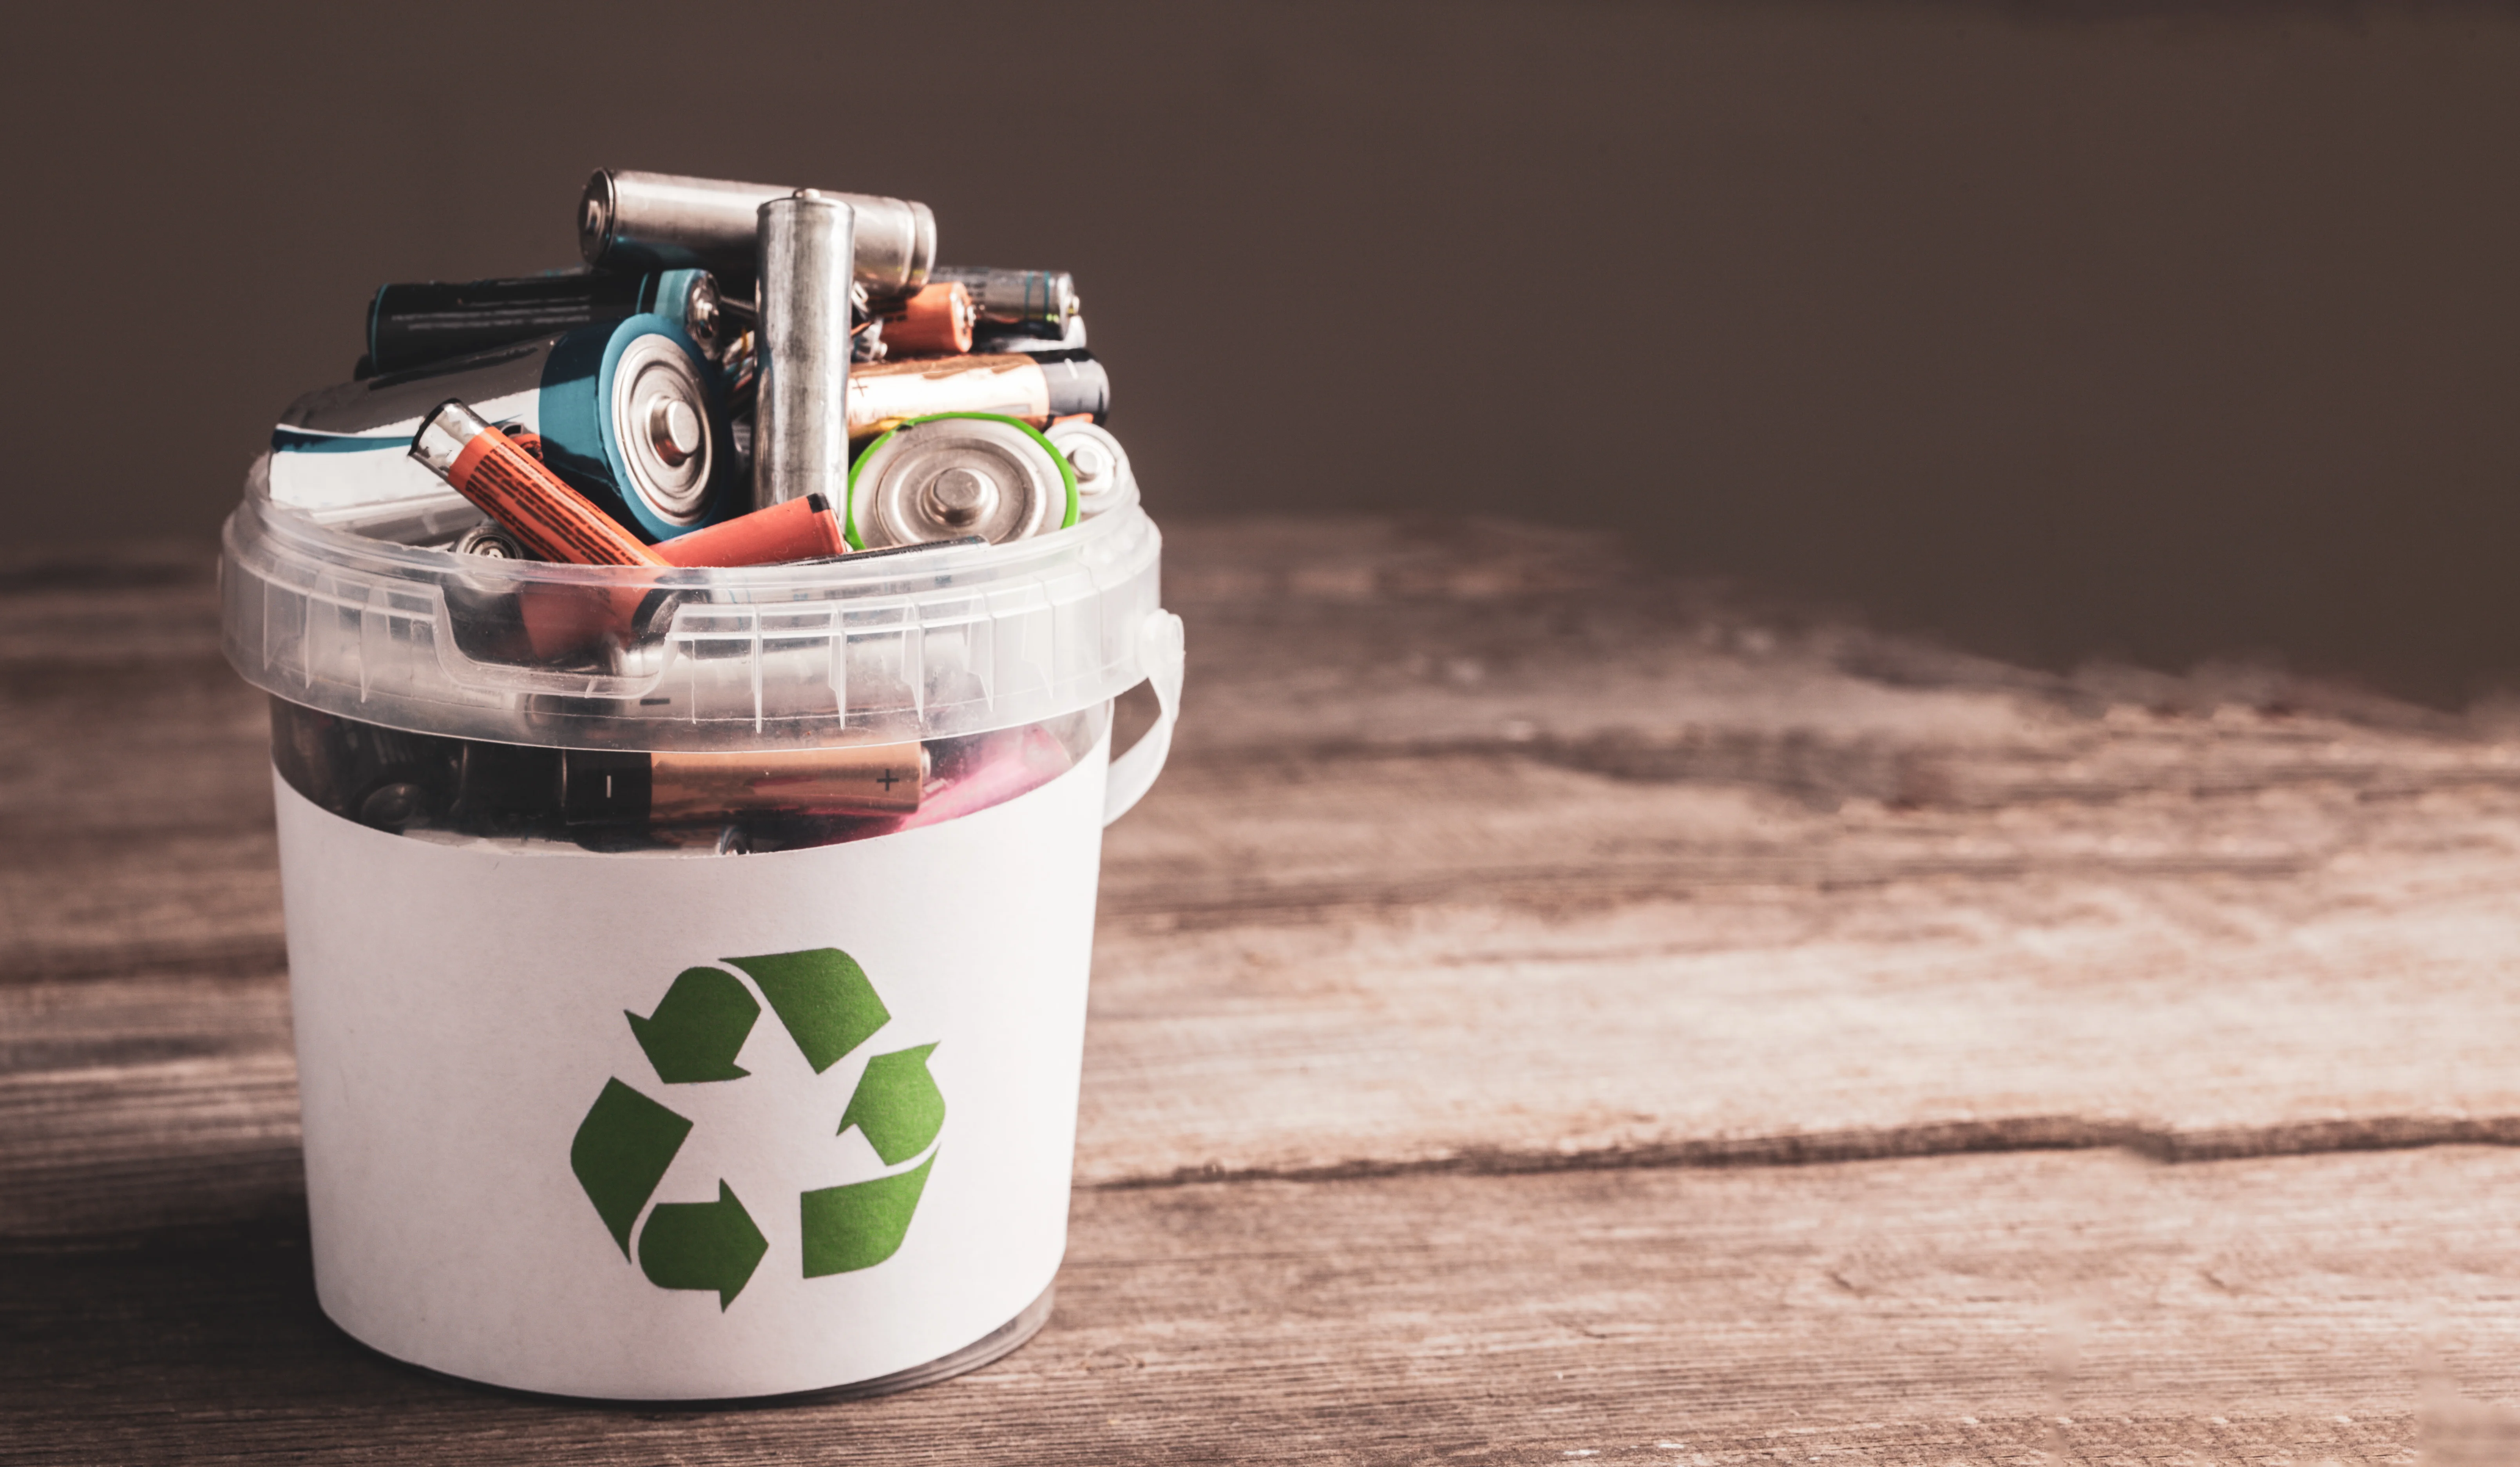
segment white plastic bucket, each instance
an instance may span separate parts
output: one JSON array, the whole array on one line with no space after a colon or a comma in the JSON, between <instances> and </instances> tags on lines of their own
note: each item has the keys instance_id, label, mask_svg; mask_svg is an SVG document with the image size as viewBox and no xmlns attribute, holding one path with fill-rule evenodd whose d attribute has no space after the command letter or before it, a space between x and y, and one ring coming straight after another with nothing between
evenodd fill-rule
<instances>
[{"instance_id":1,"label":"white plastic bucket","mask_svg":"<svg viewBox=\"0 0 2520 1467\"><path fill-rule=\"evenodd\" d=\"M603 1398L716 1398L912 1385L986 1362L1041 1326L1064 1242L1101 832L1150 786L1166 756L1181 681L1179 621L1156 607L1157 535L1134 503L1036 541L831 566L662 573L493 563L363 539L296 518L252 484L227 531L223 578L230 660L277 699L276 748L311 720L418 768L384 801L284 766L275 775L316 1284L323 1308L348 1333L395 1358L497 1386ZM473 829L430 815L429 773L488 749L559 760L559 751L798 751L917 740L922 749L1057 750L1012 798L967 798L949 818L866 824L773 850L663 841L629 849ZM563 667L498 657L494 621L523 595L608 596L607 578L636 573L650 592L645 628ZM1109 760L1109 700L1143 677L1159 695L1156 727ZM973 755L944 789L968 793L994 764Z\"/></svg>"}]
</instances>

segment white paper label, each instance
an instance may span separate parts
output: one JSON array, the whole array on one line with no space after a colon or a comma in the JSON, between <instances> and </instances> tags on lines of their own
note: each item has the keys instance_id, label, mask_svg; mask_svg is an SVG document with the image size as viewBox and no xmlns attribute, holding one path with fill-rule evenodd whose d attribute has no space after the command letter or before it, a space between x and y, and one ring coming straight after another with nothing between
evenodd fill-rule
<instances>
[{"instance_id":1,"label":"white paper label","mask_svg":"<svg viewBox=\"0 0 2520 1467\"><path fill-rule=\"evenodd\" d=\"M1063 1252L1107 750L1044 788L977 814L857 844L752 855L618 855L434 843L378 832L323 811L275 779L317 1286L324 1309L347 1331L388 1354L464 1377L546 1393L646 1398L735 1397L811 1390L879 1377L948 1355L1004 1325L1050 1285Z\"/></svg>"}]
</instances>

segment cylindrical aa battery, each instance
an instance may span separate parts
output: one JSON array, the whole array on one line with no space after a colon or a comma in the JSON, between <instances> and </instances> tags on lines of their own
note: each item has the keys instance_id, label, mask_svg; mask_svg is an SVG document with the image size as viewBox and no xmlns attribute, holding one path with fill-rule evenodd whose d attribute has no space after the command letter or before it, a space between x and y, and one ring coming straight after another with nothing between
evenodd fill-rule
<instances>
[{"instance_id":1,"label":"cylindrical aa battery","mask_svg":"<svg viewBox=\"0 0 2520 1467\"><path fill-rule=\"evenodd\" d=\"M834 502L846 497L849 436L846 416L850 363L853 209L837 199L805 190L759 205L757 226L761 264L752 484L755 509L817 493Z\"/></svg>"},{"instance_id":2,"label":"cylindrical aa battery","mask_svg":"<svg viewBox=\"0 0 2520 1467\"><path fill-rule=\"evenodd\" d=\"M562 804L564 821L571 826L712 823L749 813L902 815L918 810L929 769L925 747L918 742L756 753L630 753L567 751L562 762Z\"/></svg>"},{"instance_id":3,"label":"cylindrical aa battery","mask_svg":"<svg viewBox=\"0 0 2520 1467\"><path fill-rule=\"evenodd\" d=\"M1063 328L1055 328L1039 323L1011 323L982 320L974 327L972 350L982 353L1041 352L1084 349L1089 345L1086 318L1079 314L1069 317Z\"/></svg>"},{"instance_id":4,"label":"cylindrical aa battery","mask_svg":"<svg viewBox=\"0 0 2520 1467\"><path fill-rule=\"evenodd\" d=\"M968 293L961 283L929 284L913 295L881 302L877 312L881 341L888 356L937 356L968 353L971 349L975 320Z\"/></svg>"},{"instance_id":5,"label":"cylindrical aa battery","mask_svg":"<svg viewBox=\"0 0 2520 1467\"><path fill-rule=\"evenodd\" d=\"M729 275L748 276L767 266L758 261L756 220L762 204L796 193L795 188L623 170L598 170L589 180L580 210L581 249L588 264L616 269L639 270L699 266ZM935 253L936 231L933 214L924 204L882 197L832 193L822 196L849 205L858 214L853 269L873 292L888 295L912 292L926 284Z\"/></svg>"},{"instance_id":6,"label":"cylindrical aa battery","mask_svg":"<svg viewBox=\"0 0 2520 1467\"><path fill-rule=\"evenodd\" d=\"M715 358L722 346L723 314L714 279L705 271L685 269L640 274L589 272L460 282L396 283L380 287L371 303L368 328L368 365L377 374L396 372L497 346L651 312L679 323L703 354Z\"/></svg>"},{"instance_id":7,"label":"cylindrical aa battery","mask_svg":"<svg viewBox=\"0 0 2520 1467\"><path fill-rule=\"evenodd\" d=\"M930 283L958 282L968 288L975 312L984 320L1041 326L1054 336L1081 309L1071 274L1061 271L938 265L927 272Z\"/></svg>"},{"instance_id":8,"label":"cylindrical aa battery","mask_svg":"<svg viewBox=\"0 0 2520 1467\"><path fill-rule=\"evenodd\" d=\"M547 561L585 565L662 566L664 562L585 496L577 492L459 399L448 399L422 421L409 454L513 533L530 557Z\"/></svg>"},{"instance_id":9,"label":"cylindrical aa battery","mask_svg":"<svg viewBox=\"0 0 2520 1467\"><path fill-rule=\"evenodd\" d=\"M654 545L652 551L670 565L689 568L701 567L724 568L779 564L846 554L848 549L840 521L821 494L812 494L770 506Z\"/></svg>"},{"instance_id":10,"label":"cylindrical aa battery","mask_svg":"<svg viewBox=\"0 0 2520 1467\"><path fill-rule=\"evenodd\" d=\"M873 436L898 421L953 412L976 412L1017 418L1039 428L1064 415L1089 414L1099 421L1108 415L1108 379L1102 365L1082 350L1033 353L980 354L871 364L858 367L850 379L847 411L848 432L852 437Z\"/></svg>"}]
</instances>

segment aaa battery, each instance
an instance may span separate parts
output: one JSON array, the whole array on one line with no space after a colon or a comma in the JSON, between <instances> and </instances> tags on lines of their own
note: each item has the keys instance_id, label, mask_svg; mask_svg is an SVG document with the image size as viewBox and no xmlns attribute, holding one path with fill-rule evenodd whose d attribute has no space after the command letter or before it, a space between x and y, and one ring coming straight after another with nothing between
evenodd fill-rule
<instances>
[{"instance_id":1,"label":"aaa battery","mask_svg":"<svg viewBox=\"0 0 2520 1467\"><path fill-rule=\"evenodd\" d=\"M847 407L848 433L853 439L874 436L899 421L952 412L975 412L1017 418L1040 428L1057 418L1082 413L1101 421L1108 413L1109 384L1102 366L1084 351L1032 353L975 354L858 366L850 376Z\"/></svg>"},{"instance_id":2,"label":"aaa battery","mask_svg":"<svg viewBox=\"0 0 2520 1467\"><path fill-rule=\"evenodd\" d=\"M573 489L461 400L449 398L423 420L409 454L514 534L532 558L579 565L660 566L667 564L586 497Z\"/></svg>"},{"instance_id":3,"label":"aaa battery","mask_svg":"<svg viewBox=\"0 0 2520 1467\"><path fill-rule=\"evenodd\" d=\"M927 752L918 741L891 744L748 753L696 752L624 753L569 750L562 761L562 806L567 824L660 825L717 822L742 814L901 815L918 810L929 770Z\"/></svg>"}]
</instances>

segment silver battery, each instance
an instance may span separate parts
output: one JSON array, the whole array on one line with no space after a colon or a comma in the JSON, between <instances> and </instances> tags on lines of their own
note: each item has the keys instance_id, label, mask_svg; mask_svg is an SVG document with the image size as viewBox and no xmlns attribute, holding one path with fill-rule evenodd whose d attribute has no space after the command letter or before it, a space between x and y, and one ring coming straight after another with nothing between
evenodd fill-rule
<instances>
[{"instance_id":1,"label":"silver battery","mask_svg":"<svg viewBox=\"0 0 2520 1467\"><path fill-rule=\"evenodd\" d=\"M1054 456L1033 434L1017 423L985 417L950 417L914 423L895 432L865 452L850 479L850 526L857 544L868 550L978 534L997 544L1061 528L1069 511L1066 482Z\"/></svg>"},{"instance_id":2,"label":"silver battery","mask_svg":"<svg viewBox=\"0 0 2520 1467\"><path fill-rule=\"evenodd\" d=\"M816 492L836 503L846 498L848 476L847 383L852 350L851 318L853 208L837 198L804 190L760 204L756 224L760 262L755 426L752 447L752 504L759 509Z\"/></svg>"},{"instance_id":3,"label":"silver battery","mask_svg":"<svg viewBox=\"0 0 2520 1467\"><path fill-rule=\"evenodd\" d=\"M495 523L484 523L468 530L448 548L455 554L479 556L492 559L522 560L527 558L520 544L512 531Z\"/></svg>"},{"instance_id":4,"label":"silver battery","mask_svg":"<svg viewBox=\"0 0 2520 1467\"><path fill-rule=\"evenodd\" d=\"M578 215L582 252L589 264L610 269L662 269L697 265L734 275L749 275L762 268L756 253L758 209L764 203L798 192L790 187L609 169L595 171L588 183ZM829 193L821 196L848 205L857 212L853 268L873 292L886 296L916 291L927 282L935 254L936 231L933 213L924 204L876 196Z\"/></svg>"},{"instance_id":5,"label":"silver battery","mask_svg":"<svg viewBox=\"0 0 2520 1467\"><path fill-rule=\"evenodd\" d=\"M1069 272L970 266L934 266L926 276L931 283L962 282L971 297L976 314L984 320L1043 327L1046 335L1058 336L1068 319L1082 311Z\"/></svg>"},{"instance_id":6,"label":"silver battery","mask_svg":"<svg viewBox=\"0 0 2520 1467\"><path fill-rule=\"evenodd\" d=\"M1067 460L1076 480L1079 518L1089 518L1132 500L1137 489L1128 457L1118 439L1106 429L1090 422L1071 420L1053 424L1044 435Z\"/></svg>"}]
</instances>

